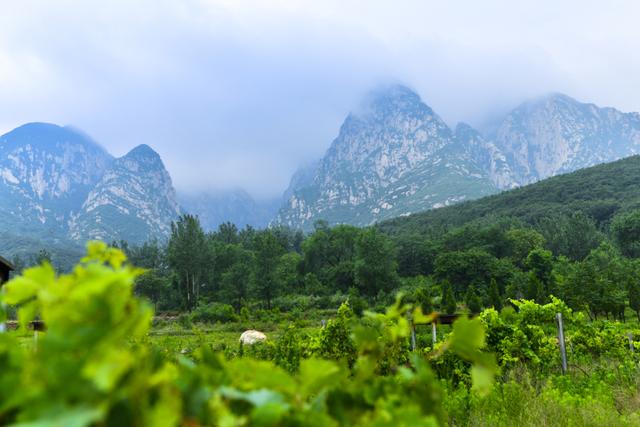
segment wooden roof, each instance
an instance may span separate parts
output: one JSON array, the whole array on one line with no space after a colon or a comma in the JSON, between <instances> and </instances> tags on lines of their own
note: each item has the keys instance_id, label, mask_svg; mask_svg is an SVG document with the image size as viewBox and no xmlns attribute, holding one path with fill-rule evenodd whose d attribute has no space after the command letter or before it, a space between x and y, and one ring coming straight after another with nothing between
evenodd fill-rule
<instances>
[{"instance_id":1,"label":"wooden roof","mask_svg":"<svg viewBox=\"0 0 640 427\"><path fill-rule=\"evenodd\" d=\"M9 270L14 270L14 268L13 264L1 256L0 257L0 266L4 267Z\"/></svg>"}]
</instances>

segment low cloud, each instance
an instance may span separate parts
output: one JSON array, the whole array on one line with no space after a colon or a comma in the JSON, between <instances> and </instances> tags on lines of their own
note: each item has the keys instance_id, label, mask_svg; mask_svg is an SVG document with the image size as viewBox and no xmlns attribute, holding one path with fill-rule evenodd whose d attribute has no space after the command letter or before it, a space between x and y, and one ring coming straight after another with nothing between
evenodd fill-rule
<instances>
[{"instance_id":1,"label":"low cloud","mask_svg":"<svg viewBox=\"0 0 640 427\"><path fill-rule=\"evenodd\" d=\"M79 126L117 156L140 143L150 144L162 155L179 190L192 191L208 188L243 187L259 198L283 192L295 167L322 155L336 135L343 118L369 88L390 80L408 83L448 122L467 121L479 126L526 98L553 91L564 92L582 100L627 110L640 110L640 56L632 54L640 49L640 30L636 21L640 8L635 2L596 3L580 1L481 2L367 1L180 1L45 2L28 0L3 6L0 23L0 130L8 130L27 121L48 121Z\"/></svg>"}]
</instances>

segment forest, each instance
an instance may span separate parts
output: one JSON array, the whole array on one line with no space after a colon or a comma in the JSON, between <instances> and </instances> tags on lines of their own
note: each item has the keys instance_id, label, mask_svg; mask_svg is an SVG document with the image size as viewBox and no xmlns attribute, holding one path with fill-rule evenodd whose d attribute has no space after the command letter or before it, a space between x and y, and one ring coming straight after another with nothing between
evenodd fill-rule
<instances>
[{"instance_id":1,"label":"forest","mask_svg":"<svg viewBox=\"0 0 640 427\"><path fill-rule=\"evenodd\" d=\"M150 299L158 312L189 313L197 318L225 321L236 318L245 309L252 313L335 308L348 298L358 312L368 309L382 309L392 303L397 292L402 291L407 299L419 299L424 307L450 313L464 308L474 314L487 307L502 307L512 298L524 298L546 303L551 295L561 298L574 310L582 310L595 320L600 317L625 319L625 306L637 314L640 309L640 291L638 278L640 246L640 157L636 156L557 177L494 196L396 219L365 228L342 225L330 227L326 222L317 221L313 232L306 234L280 226L259 230L248 227L241 229L230 223L221 224L214 232L205 232L197 217L186 214L173 223L169 240L162 242L154 240L137 247L120 241L111 244L123 250L134 265L146 269L146 273L137 279L135 292ZM13 259L19 270L53 257L46 249L28 259Z\"/></svg>"}]
</instances>

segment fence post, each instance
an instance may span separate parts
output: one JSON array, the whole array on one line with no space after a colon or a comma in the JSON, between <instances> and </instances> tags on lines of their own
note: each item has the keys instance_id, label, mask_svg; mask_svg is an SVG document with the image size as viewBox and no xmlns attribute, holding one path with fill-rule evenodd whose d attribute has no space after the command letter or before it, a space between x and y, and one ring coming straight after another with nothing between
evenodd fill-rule
<instances>
[{"instance_id":1,"label":"fence post","mask_svg":"<svg viewBox=\"0 0 640 427\"><path fill-rule=\"evenodd\" d=\"M5 332L7 329L6 323L4 322L0 322L0 332ZM2 304L2 308L6 308L6 306L3 302Z\"/></svg>"},{"instance_id":2,"label":"fence post","mask_svg":"<svg viewBox=\"0 0 640 427\"><path fill-rule=\"evenodd\" d=\"M567 369L567 361L564 334L563 326L562 313L557 313L556 318L558 329L558 338L560 350L561 359L562 363L562 373L566 375Z\"/></svg>"},{"instance_id":3,"label":"fence post","mask_svg":"<svg viewBox=\"0 0 640 427\"><path fill-rule=\"evenodd\" d=\"M437 339L437 328L435 319L432 323L432 342L433 346L435 346Z\"/></svg>"},{"instance_id":4,"label":"fence post","mask_svg":"<svg viewBox=\"0 0 640 427\"><path fill-rule=\"evenodd\" d=\"M412 351L415 351L417 346L416 334L415 329L415 325L412 320L411 323L411 345Z\"/></svg>"},{"instance_id":5,"label":"fence post","mask_svg":"<svg viewBox=\"0 0 640 427\"><path fill-rule=\"evenodd\" d=\"M627 335L629 342L629 348L632 353L636 350L635 349L633 341L633 333L628 333Z\"/></svg>"}]
</instances>

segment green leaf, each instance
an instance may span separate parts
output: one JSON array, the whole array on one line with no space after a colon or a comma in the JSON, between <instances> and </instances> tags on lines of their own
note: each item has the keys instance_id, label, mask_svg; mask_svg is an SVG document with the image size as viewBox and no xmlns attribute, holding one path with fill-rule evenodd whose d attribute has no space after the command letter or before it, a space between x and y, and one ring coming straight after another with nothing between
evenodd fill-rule
<instances>
[{"instance_id":1,"label":"green leaf","mask_svg":"<svg viewBox=\"0 0 640 427\"><path fill-rule=\"evenodd\" d=\"M472 389L482 395L486 395L490 391L494 381L494 376L495 372L491 369L487 367L479 365L474 365L471 367Z\"/></svg>"},{"instance_id":2,"label":"green leaf","mask_svg":"<svg viewBox=\"0 0 640 427\"><path fill-rule=\"evenodd\" d=\"M335 362L318 359L305 359L300 364L300 369L298 379L301 385L301 390L304 396L317 395L323 389L332 385L338 384L347 374Z\"/></svg>"}]
</instances>

